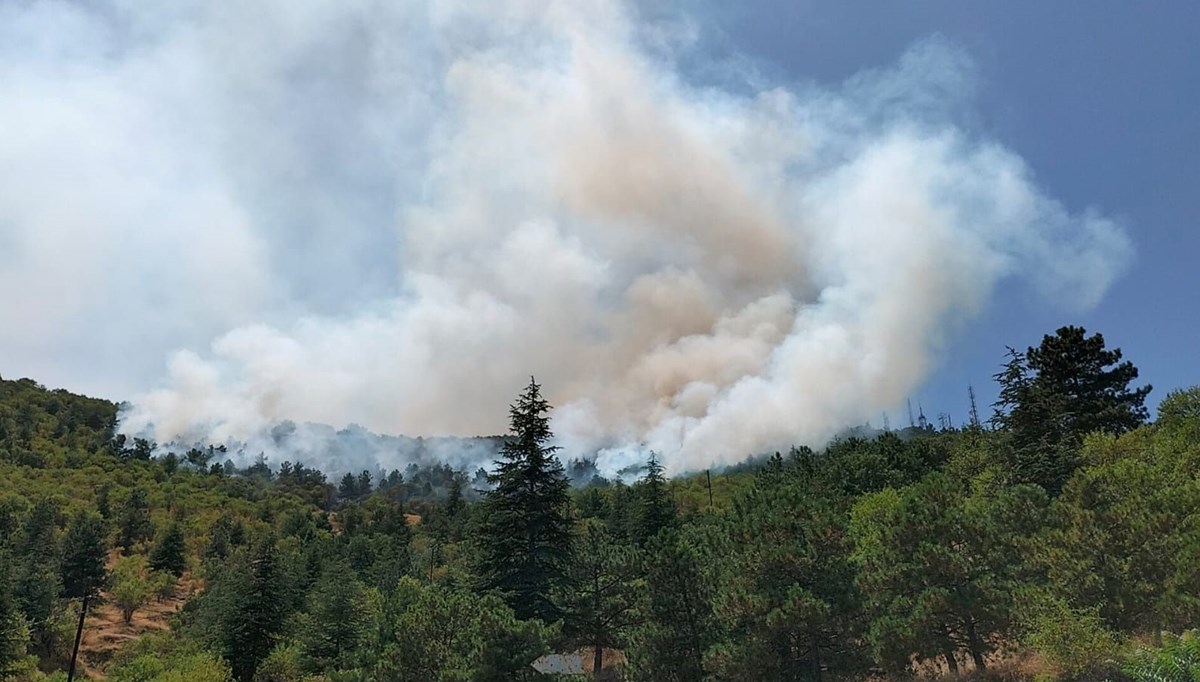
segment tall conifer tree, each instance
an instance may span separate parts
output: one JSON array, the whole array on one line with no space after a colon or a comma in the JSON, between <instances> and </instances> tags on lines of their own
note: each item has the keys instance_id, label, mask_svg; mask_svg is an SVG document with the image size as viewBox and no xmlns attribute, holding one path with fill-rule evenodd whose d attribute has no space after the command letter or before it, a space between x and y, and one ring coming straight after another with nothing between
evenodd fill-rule
<instances>
[{"instance_id":1,"label":"tall conifer tree","mask_svg":"<svg viewBox=\"0 0 1200 682\"><path fill-rule=\"evenodd\" d=\"M666 486L664 471L655 454L651 453L645 476L639 481L635 489L637 494L637 500L635 537L643 545L665 528L672 525L676 517L676 510Z\"/></svg>"},{"instance_id":2,"label":"tall conifer tree","mask_svg":"<svg viewBox=\"0 0 1200 682\"><path fill-rule=\"evenodd\" d=\"M135 487L131 491L121 510L118 526L119 534L118 544L122 547L125 554L129 554L135 544L153 536L153 526L150 519L150 508L145 488Z\"/></svg>"},{"instance_id":3,"label":"tall conifer tree","mask_svg":"<svg viewBox=\"0 0 1200 682\"><path fill-rule=\"evenodd\" d=\"M70 598L77 598L98 591L104 583L106 576L105 562L107 551L106 534L104 524L99 515L93 512L80 511L73 518L68 528L63 542L61 572L64 595Z\"/></svg>"},{"instance_id":4,"label":"tall conifer tree","mask_svg":"<svg viewBox=\"0 0 1200 682\"><path fill-rule=\"evenodd\" d=\"M25 621L12 597L13 582L11 576L13 563L7 551L0 548L0 679L9 679L10 675L15 676L21 669L21 664L26 657L26 647L28 643L28 633Z\"/></svg>"},{"instance_id":5,"label":"tall conifer tree","mask_svg":"<svg viewBox=\"0 0 1200 682\"><path fill-rule=\"evenodd\" d=\"M175 521L169 526L153 548L150 558L150 569L157 571L166 571L178 578L187 569L186 544L182 528L179 522Z\"/></svg>"},{"instance_id":6,"label":"tall conifer tree","mask_svg":"<svg viewBox=\"0 0 1200 682\"><path fill-rule=\"evenodd\" d=\"M237 680L250 680L260 663L275 646L287 615L285 579L273 537L266 537L260 541L248 563L234 579L232 597L224 606L225 611L222 615L219 630L223 653Z\"/></svg>"},{"instance_id":7,"label":"tall conifer tree","mask_svg":"<svg viewBox=\"0 0 1200 682\"><path fill-rule=\"evenodd\" d=\"M483 588L499 590L520 619L537 618L549 622L557 619L558 612L550 597L552 590L563 583L571 556L571 521L568 515L568 483L561 462L556 458L547 414L551 408L540 392L540 387L532 377L530 383L510 408L511 434L504 446L494 472L487 477L494 486L482 503L478 570Z\"/></svg>"}]
</instances>

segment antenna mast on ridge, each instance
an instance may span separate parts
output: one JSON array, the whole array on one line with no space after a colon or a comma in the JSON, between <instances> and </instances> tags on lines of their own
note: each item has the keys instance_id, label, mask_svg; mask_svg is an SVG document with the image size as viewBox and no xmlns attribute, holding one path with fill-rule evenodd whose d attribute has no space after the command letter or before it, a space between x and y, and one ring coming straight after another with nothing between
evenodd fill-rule
<instances>
[{"instance_id":1,"label":"antenna mast on ridge","mask_svg":"<svg viewBox=\"0 0 1200 682\"><path fill-rule=\"evenodd\" d=\"M970 420L970 427L974 429L982 428L978 413L975 393L972 385L969 384L968 389L970 408L970 412L969 416Z\"/></svg>"}]
</instances>

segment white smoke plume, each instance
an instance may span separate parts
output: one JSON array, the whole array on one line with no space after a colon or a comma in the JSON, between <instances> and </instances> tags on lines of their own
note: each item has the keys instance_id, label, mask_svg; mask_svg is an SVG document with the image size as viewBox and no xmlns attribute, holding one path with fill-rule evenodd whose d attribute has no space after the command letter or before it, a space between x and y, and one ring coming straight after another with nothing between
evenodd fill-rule
<instances>
[{"instance_id":1,"label":"white smoke plume","mask_svg":"<svg viewBox=\"0 0 1200 682\"><path fill-rule=\"evenodd\" d=\"M0 212L0 291L5 333L0 352L51 381L69 374L76 385L137 393L121 428L165 440L252 440L284 419L415 435L502 434L509 403L533 374L557 407L554 426L571 453L602 451L602 464L618 468L636 448L656 449L674 473L797 443L820 444L839 430L897 406L930 372L937 352L1007 277L1023 277L1058 304L1093 306L1132 256L1128 239L1114 222L1096 214L1073 215L1038 189L1020 157L966 125L977 78L967 56L936 38L915 46L895 64L860 74L837 87L770 83L739 57L714 60L695 24L676 16L649 18L618 1L223 0L169 3L0 2Z\"/></svg>"}]
</instances>

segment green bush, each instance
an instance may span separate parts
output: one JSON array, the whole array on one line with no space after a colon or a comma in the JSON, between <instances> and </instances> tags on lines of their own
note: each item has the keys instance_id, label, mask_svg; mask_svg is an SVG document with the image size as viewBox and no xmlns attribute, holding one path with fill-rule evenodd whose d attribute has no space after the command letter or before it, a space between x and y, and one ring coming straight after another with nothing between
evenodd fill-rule
<instances>
[{"instance_id":1,"label":"green bush","mask_svg":"<svg viewBox=\"0 0 1200 682\"><path fill-rule=\"evenodd\" d=\"M1085 679L1114 668L1119 655L1119 639L1106 628L1096 609L1083 609L1074 607L1058 595L1041 594L1029 600L1026 605L1025 632L1024 643L1043 656L1054 669L1057 679L1066 680Z\"/></svg>"},{"instance_id":2,"label":"green bush","mask_svg":"<svg viewBox=\"0 0 1200 682\"><path fill-rule=\"evenodd\" d=\"M1176 636L1168 633L1164 637L1163 647L1157 648L1140 648L1122 665L1122 671L1136 682L1200 682L1200 640L1195 629Z\"/></svg>"},{"instance_id":3,"label":"green bush","mask_svg":"<svg viewBox=\"0 0 1200 682\"><path fill-rule=\"evenodd\" d=\"M109 679L113 682L232 682L232 676L228 666L218 658L208 653L179 654L164 656L159 654L149 653L135 657L109 670Z\"/></svg>"}]
</instances>

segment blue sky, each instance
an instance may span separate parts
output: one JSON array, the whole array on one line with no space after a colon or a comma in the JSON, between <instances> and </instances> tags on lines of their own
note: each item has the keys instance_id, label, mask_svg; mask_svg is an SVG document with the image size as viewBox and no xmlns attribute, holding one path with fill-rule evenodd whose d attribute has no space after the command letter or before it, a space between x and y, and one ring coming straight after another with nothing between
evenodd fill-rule
<instances>
[{"instance_id":1,"label":"blue sky","mask_svg":"<svg viewBox=\"0 0 1200 682\"><path fill-rule=\"evenodd\" d=\"M938 34L968 52L982 80L975 111L977 126L1021 155L1033 169L1040 186L1074 212L1093 207L1123 222L1136 247L1136 262L1093 311L1078 315L1039 303L1024 285L1009 281L983 315L965 328L949 347L942 366L915 398L931 414L946 410L959 421L966 412L966 385L973 382L982 402L990 402L995 392L990 378L1007 346L1026 347L1063 324L1079 324L1102 334L1140 368L1142 378L1156 387L1149 400L1155 404L1171 389L1200 383L1200 316L1194 302L1200 283L1197 259L1200 254L1200 3L1185 1L1142 3L1105 1L1093 2L775 2L752 0L740 3L714 3L707 15L727 47L755 57L778 77L835 83L864 68L893 62L911 43Z\"/></svg>"}]
</instances>

